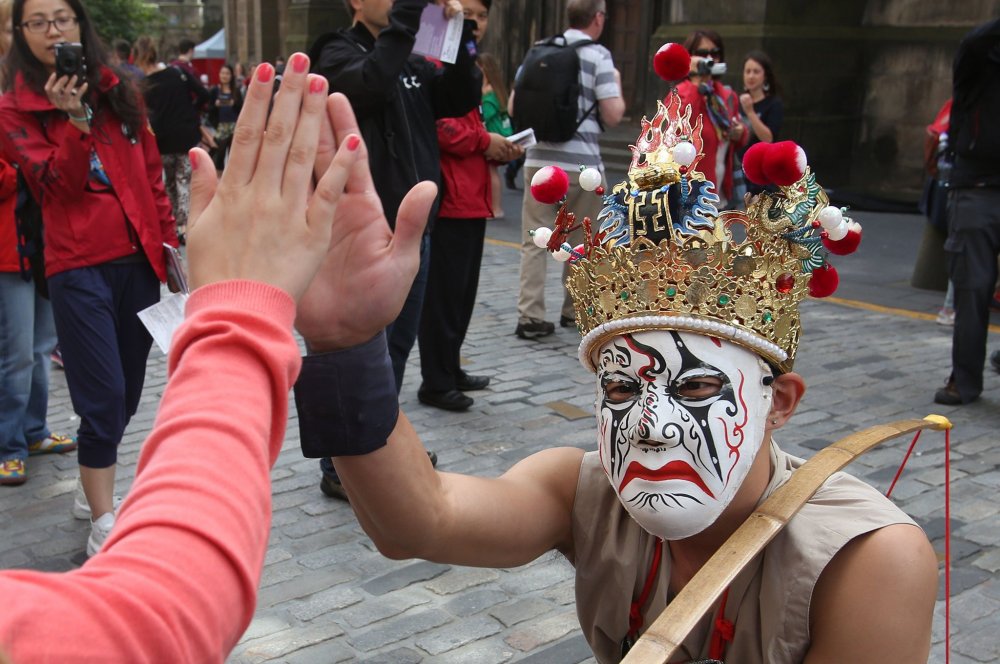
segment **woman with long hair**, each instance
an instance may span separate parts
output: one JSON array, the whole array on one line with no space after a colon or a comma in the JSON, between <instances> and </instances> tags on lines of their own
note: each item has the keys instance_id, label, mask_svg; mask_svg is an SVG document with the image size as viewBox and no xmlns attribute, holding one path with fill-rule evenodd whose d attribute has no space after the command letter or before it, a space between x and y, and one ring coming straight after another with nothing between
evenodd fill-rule
<instances>
[{"instance_id":1,"label":"woman with long hair","mask_svg":"<svg viewBox=\"0 0 1000 664\"><path fill-rule=\"evenodd\" d=\"M750 129L750 137L746 147L738 153L740 160L747 149L755 143L776 141L783 121L783 103L780 97L780 87L774 72L772 61L768 55L762 51L751 51L744 58L742 74L744 91L739 97L742 112L747 119ZM754 195L760 193L765 188L752 182L746 182L746 190Z\"/></svg>"},{"instance_id":2,"label":"woman with long hair","mask_svg":"<svg viewBox=\"0 0 1000 664\"><path fill-rule=\"evenodd\" d=\"M115 521L114 488L117 448L130 417L135 413L142 390L151 338L136 314L159 301L160 284L166 277L163 243L177 246L173 215L163 187L161 162L138 92L128 77L114 69L80 0L14 0L12 8L13 46L3 64L4 94L0 99L0 124L7 128L0 136L1 151L16 161L43 213L46 275L73 408L80 417L78 433L81 490L74 504L74 516L92 519L87 549L91 555L101 548ZM56 45L61 42L80 42L85 68L72 76L56 74Z\"/></svg>"},{"instance_id":3,"label":"woman with long hair","mask_svg":"<svg viewBox=\"0 0 1000 664\"><path fill-rule=\"evenodd\" d=\"M211 100L208 115L209 124L215 129L214 139L217 144L212 156L218 170L222 170L236 122L243 105L243 95L240 83L236 77L234 68L232 64L226 63L218 71L219 83L210 90Z\"/></svg>"}]
</instances>

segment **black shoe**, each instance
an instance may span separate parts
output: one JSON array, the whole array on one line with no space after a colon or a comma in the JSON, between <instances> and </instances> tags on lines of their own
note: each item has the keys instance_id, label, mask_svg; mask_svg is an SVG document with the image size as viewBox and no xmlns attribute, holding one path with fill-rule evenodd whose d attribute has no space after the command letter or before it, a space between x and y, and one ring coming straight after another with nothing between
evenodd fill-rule
<instances>
[{"instance_id":1,"label":"black shoe","mask_svg":"<svg viewBox=\"0 0 1000 664\"><path fill-rule=\"evenodd\" d=\"M517 190L516 181L516 175L514 172L505 169L505 174L504 174L506 186L509 189L513 190Z\"/></svg>"},{"instance_id":2,"label":"black shoe","mask_svg":"<svg viewBox=\"0 0 1000 664\"><path fill-rule=\"evenodd\" d=\"M534 339L544 337L554 333L555 327L553 323L546 321L532 321L527 323L518 323L515 332L516 336L522 339Z\"/></svg>"},{"instance_id":3,"label":"black shoe","mask_svg":"<svg viewBox=\"0 0 1000 664\"><path fill-rule=\"evenodd\" d=\"M418 399L421 403L445 410L454 411L465 411L473 405L474 400L457 390L449 390L441 392L418 390Z\"/></svg>"},{"instance_id":4,"label":"black shoe","mask_svg":"<svg viewBox=\"0 0 1000 664\"><path fill-rule=\"evenodd\" d=\"M1000 350L993 352L990 356L989 360L992 367L996 371L1000 372Z\"/></svg>"},{"instance_id":5,"label":"black shoe","mask_svg":"<svg viewBox=\"0 0 1000 664\"><path fill-rule=\"evenodd\" d=\"M952 406L961 405L975 401L977 396L965 402L954 384L953 380L949 379L945 386L936 391L934 397L934 402L939 404Z\"/></svg>"},{"instance_id":6,"label":"black shoe","mask_svg":"<svg viewBox=\"0 0 1000 664\"><path fill-rule=\"evenodd\" d=\"M565 328L572 327L576 328L576 320L577 319L565 316L560 316L560 322L559 320L560 327Z\"/></svg>"},{"instance_id":7,"label":"black shoe","mask_svg":"<svg viewBox=\"0 0 1000 664\"><path fill-rule=\"evenodd\" d=\"M467 374L463 370L456 381L456 388L461 392L484 390L490 383L491 379L487 376L479 376Z\"/></svg>"},{"instance_id":8,"label":"black shoe","mask_svg":"<svg viewBox=\"0 0 1000 664\"><path fill-rule=\"evenodd\" d=\"M342 484L337 476L323 471L321 481L320 488L323 494L331 498L334 498L350 502ZM433 467L437 467L438 457L436 453L428 450L427 453Z\"/></svg>"},{"instance_id":9,"label":"black shoe","mask_svg":"<svg viewBox=\"0 0 1000 664\"><path fill-rule=\"evenodd\" d=\"M336 476L328 474L325 471L322 475L320 487L323 494L329 497L347 501L349 500L342 484Z\"/></svg>"}]
</instances>

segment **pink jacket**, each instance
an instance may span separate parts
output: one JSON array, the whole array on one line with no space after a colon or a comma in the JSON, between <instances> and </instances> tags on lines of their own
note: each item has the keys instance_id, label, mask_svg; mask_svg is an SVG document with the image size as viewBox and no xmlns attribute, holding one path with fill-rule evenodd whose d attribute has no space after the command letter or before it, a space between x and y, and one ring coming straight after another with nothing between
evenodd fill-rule
<instances>
[{"instance_id":1,"label":"pink jacket","mask_svg":"<svg viewBox=\"0 0 1000 664\"><path fill-rule=\"evenodd\" d=\"M170 356L170 378L152 431L144 444L133 485L103 550L80 568L66 573L0 570L0 597L6 598L0 616L0 648L13 662L60 663L223 662L252 619L272 519L269 473L281 449L287 421L288 394L302 364L291 331L296 305L285 292L256 282L230 281L197 289L187 303L187 319L175 335Z\"/></svg>"}]
</instances>

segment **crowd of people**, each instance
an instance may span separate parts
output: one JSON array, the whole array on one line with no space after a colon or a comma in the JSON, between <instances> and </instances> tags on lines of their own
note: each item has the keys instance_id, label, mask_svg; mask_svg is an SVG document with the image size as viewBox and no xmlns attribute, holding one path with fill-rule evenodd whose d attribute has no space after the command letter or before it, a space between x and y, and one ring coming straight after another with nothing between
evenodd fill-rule
<instances>
[{"instance_id":1,"label":"crowd of people","mask_svg":"<svg viewBox=\"0 0 1000 664\"><path fill-rule=\"evenodd\" d=\"M593 183L571 178L561 205L602 225L597 235L566 227L564 274L583 284L590 262L614 251L649 261L649 239L615 215L617 197L656 195L688 217L695 205L711 225L720 213L765 200L778 219L785 185L743 181L742 158L754 145L782 139L783 104L775 67L766 53L754 50L743 57L739 92L726 84L724 38L712 30L696 30L685 41L691 68L663 100L672 129L701 127L698 202L681 193L685 177L607 183L597 137L626 113L620 74L601 38L607 18L606 0L567 0L564 41L579 57L577 124L568 141L541 140L525 149L510 140L522 72L507 82L494 58L480 50L493 0L343 0L353 25L327 34L277 67L261 63L246 78L236 65L222 67L217 85L208 90L190 63L194 42L184 41L168 65L149 36L106 51L81 0L1 0L0 124L18 129L0 135L0 484L23 484L28 455L77 452L80 478L72 514L91 521L87 564L67 574L0 571L0 595L17 598L0 617L0 660L69 659L198 661L225 658L252 618L270 522L269 470L281 448L293 389L303 455L320 460L322 492L350 502L361 524L384 555L478 566L514 566L558 550L575 566L580 623L598 661L616 661L741 523L802 464L771 439L795 412L806 384L791 368L798 344L748 320L615 309L584 288L565 291L558 323L585 333L579 358L595 375L599 452L560 447L533 454L496 479L441 472L397 402L410 350L420 344L420 403L445 410L466 411L491 378L465 373L459 359L475 306L487 219L499 216L500 167L524 158L521 265L516 336L529 341L555 332L545 313L544 276L552 250L528 232L553 223L553 206L527 194L538 174L551 165L597 173ZM689 659L730 657L741 662L927 660L938 566L925 534L893 504L862 482L840 474L829 480L732 589L682 646ZM156 303L167 278L166 253L187 240L192 292L169 356L170 379L127 499L114 495L118 444L139 403L152 340L136 313ZM985 279L954 266L957 324L983 351L957 353L949 387L962 403L978 397L986 345L977 316ZM429 3L465 20L457 60L443 65L412 53L421 15ZM78 430L75 437L50 432L46 424L49 358L58 337ZM969 189L954 204L986 216L997 170L975 152L957 169ZM87 67L67 74L56 65L56 43L80 42ZM951 250L985 232L996 250L993 227L954 227ZM45 249L28 256L30 206L35 205ZM956 109L979 108L960 93L979 84L956 80ZM790 616L774 621L764 600L787 602ZM745 271L732 272L752 289L773 288ZM32 620L43 609L71 617L63 621ZM787 234L765 240L791 256ZM797 298L780 315L798 325ZM678 299L695 284L671 284ZM306 343L300 359L292 327ZM138 638L120 638L123 624Z\"/></svg>"}]
</instances>

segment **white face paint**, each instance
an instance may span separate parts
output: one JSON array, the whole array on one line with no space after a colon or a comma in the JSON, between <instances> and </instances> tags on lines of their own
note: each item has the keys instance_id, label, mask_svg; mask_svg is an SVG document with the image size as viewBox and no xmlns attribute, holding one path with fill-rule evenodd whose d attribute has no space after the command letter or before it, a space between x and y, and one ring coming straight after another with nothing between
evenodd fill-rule
<instances>
[{"instance_id":1,"label":"white face paint","mask_svg":"<svg viewBox=\"0 0 1000 664\"><path fill-rule=\"evenodd\" d=\"M766 420L771 407L772 389L762 382L772 372L760 357L732 343L692 333L660 331L647 331L613 338L599 348L597 362L598 393L597 412L600 456L606 473L626 510L646 531L671 541L696 535L715 522L734 497L745 478L762 443Z\"/></svg>"}]
</instances>

